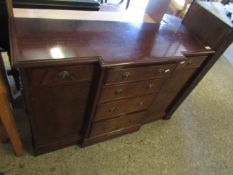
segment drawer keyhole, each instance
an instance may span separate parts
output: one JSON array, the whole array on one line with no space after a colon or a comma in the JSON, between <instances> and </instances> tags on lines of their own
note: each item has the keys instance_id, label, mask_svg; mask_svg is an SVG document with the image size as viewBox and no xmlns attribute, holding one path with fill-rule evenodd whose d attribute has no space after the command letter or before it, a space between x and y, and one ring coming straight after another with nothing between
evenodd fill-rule
<instances>
[{"instance_id":1,"label":"drawer keyhole","mask_svg":"<svg viewBox=\"0 0 233 175\"><path fill-rule=\"evenodd\" d=\"M113 107L109 109L108 112L111 113L112 113L116 111L116 107Z\"/></svg>"},{"instance_id":2,"label":"drawer keyhole","mask_svg":"<svg viewBox=\"0 0 233 175\"><path fill-rule=\"evenodd\" d=\"M115 91L115 95L120 95L124 92L123 91L122 89L118 89Z\"/></svg>"},{"instance_id":3,"label":"drawer keyhole","mask_svg":"<svg viewBox=\"0 0 233 175\"><path fill-rule=\"evenodd\" d=\"M162 74L163 73L167 73L171 71L172 70L168 69L160 68L159 70L158 68L158 73Z\"/></svg>"},{"instance_id":4,"label":"drawer keyhole","mask_svg":"<svg viewBox=\"0 0 233 175\"><path fill-rule=\"evenodd\" d=\"M139 106L143 106L144 104L144 102L142 100L139 104Z\"/></svg>"},{"instance_id":5,"label":"drawer keyhole","mask_svg":"<svg viewBox=\"0 0 233 175\"><path fill-rule=\"evenodd\" d=\"M154 87L152 83L149 83L151 84L146 85L146 89L149 90L150 90Z\"/></svg>"},{"instance_id":6,"label":"drawer keyhole","mask_svg":"<svg viewBox=\"0 0 233 175\"><path fill-rule=\"evenodd\" d=\"M191 65L192 64L192 60L188 60L187 63L187 65Z\"/></svg>"},{"instance_id":7,"label":"drawer keyhole","mask_svg":"<svg viewBox=\"0 0 233 175\"><path fill-rule=\"evenodd\" d=\"M128 79L131 73L130 72L126 72L122 74L122 79Z\"/></svg>"},{"instance_id":8,"label":"drawer keyhole","mask_svg":"<svg viewBox=\"0 0 233 175\"><path fill-rule=\"evenodd\" d=\"M67 71L62 71L58 73L58 77L61 79L66 80L70 79L70 73Z\"/></svg>"}]
</instances>

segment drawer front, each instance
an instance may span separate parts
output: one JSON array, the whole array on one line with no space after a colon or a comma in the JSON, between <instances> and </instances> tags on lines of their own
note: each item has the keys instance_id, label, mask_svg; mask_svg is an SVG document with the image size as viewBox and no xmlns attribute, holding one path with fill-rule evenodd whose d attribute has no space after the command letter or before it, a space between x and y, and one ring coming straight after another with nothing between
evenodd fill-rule
<instances>
[{"instance_id":1,"label":"drawer front","mask_svg":"<svg viewBox=\"0 0 233 175\"><path fill-rule=\"evenodd\" d=\"M135 83L130 83L121 85L105 86L102 90L102 92L100 100L102 102L124 98L137 96L145 94L149 94L151 93L158 92L163 83L166 79L165 78L163 78L158 79L143 81Z\"/></svg>"},{"instance_id":2,"label":"drawer front","mask_svg":"<svg viewBox=\"0 0 233 175\"><path fill-rule=\"evenodd\" d=\"M153 77L163 77L170 76L172 74L176 67L176 64L163 64L165 65L160 65L152 66L150 70L150 75Z\"/></svg>"},{"instance_id":3,"label":"drawer front","mask_svg":"<svg viewBox=\"0 0 233 175\"><path fill-rule=\"evenodd\" d=\"M39 85L48 85L61 84L77 82L89 80L93 79L92 78L93 69L93 65L82 65L80 66L70 66L56 67L52 67L39 69L35 69L32 71L27 73L30 85L34 86Z\"/></svg>"},{"instance_id":4,"label":"drawer front","mask_svg":"<svg viewBox=\"0 0 233 175\"><path fill-rule=\"evenodd\" d=\"M142 120L145 114L145 112L138 112L140 113L136 113L128 115L121 116L121 117L109 120L101 121L102 122L97 122L93 124L90 136L92 137L95 136L106 134L116 131L118 131L122 129L130 127L130 126L141 125Z\"/></svg>"},{"instance_id":5,"label":"drawer front","mask_svg":"<svg viewBox=\"0 0 233 175\"><path fill-rule=\"evenodd\" d=\"M188 57L187 60L181 61L180 62L177 67L177 69L189 69L196 68L200 67L203 62L204 62L207 57L205 56L200 56L196 57Z\"/></svg>"},{"instance_id":6,"label":"drawer front","mask_svg":"<svg viewBox=\"0 0 233 175\"><path fill-rule=\"evenodd\" d=\"M95 121L104 119L108 119L113 117L117 115L120 115L132 112L134 112L142 110L147 109L152 102L153 98L154 98L153 95L149 95L145 96L133 98L123 100L119 100L114 102L102 104L99 104L98 107L95 119Z\"/></svg>"},{"instance_id":7,"label":"drawer front","mask_svg":"<svg viewBox=\"0 0 233 175\"><path fill-rule=\"evenodd\" d=\"M105 79L105 84L111 84L125 82L135 81L140 80L144 80L150 78L167 76L171 74L174 70L176 66L176 64L163 64L165 65L161 65L142 67L133 68L117 69L107 70L107 75Z\"/></svg>"}]
</instances>

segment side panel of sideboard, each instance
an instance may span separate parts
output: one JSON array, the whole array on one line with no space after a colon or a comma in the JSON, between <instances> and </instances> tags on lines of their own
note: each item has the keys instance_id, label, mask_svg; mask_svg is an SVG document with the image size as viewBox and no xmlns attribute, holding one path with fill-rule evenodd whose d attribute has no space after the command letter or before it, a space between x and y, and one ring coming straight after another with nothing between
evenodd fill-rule
<instances>
[{"instance_id":1,"label":"side panel of sideboard","mask_svg":"<svg viewBox=\"0 0 233 175\"><path fill-rule=\"evenodd\" d=\"M195 75L201 65L206 61L207 57L208 56L198 56L194 57L188 57L187 60L179 62L177 67L173 74L166 83L156 97L156 98L149 110L143 122L146 123L161 119L166 115L166 111L175 100L179 93L182 93L182 89L183 91L187 85L188 87L191 80L192 82L192 79Z\"/></svg>"}]
</instances>

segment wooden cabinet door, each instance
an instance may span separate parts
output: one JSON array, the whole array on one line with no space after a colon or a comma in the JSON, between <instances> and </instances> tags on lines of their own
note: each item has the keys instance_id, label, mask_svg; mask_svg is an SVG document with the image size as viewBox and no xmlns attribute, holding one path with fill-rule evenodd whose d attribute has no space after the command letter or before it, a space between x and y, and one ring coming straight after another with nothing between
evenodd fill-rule
<instances>
[{"instance_id":1,"label":"wooden cabinet door","mask_svg":"<svg viewBox=\"0 0 233 175\"><path fill-rule=\"evenodd\" d=\"M31 118L33 135L34 139L35 147L38 147L46 145L56 145L69 144L70 142L79 141L82 136L82 130L85 113L88 99L90 87L90 83L86 82L79 83L70 85L45 86L34 88L31 94L33 113Z\"/></svg>"},{"instance_id":2,"label":"wooden cabinet door","mask_svg":"<svg viewBox=\"0 0 233 175\"><path fill-rule=\"evenodd\" d=\"M197 69L193 68L195 69L177 69L174 73L167 81L161 89L158 94L153 103L149 109L147 114L144 120L145 124L147 122L153 121L157 119L161 119L165 113L166 110L169 106L175 99L179 92L181 92L184 87L186 84L194 74L195 73Z\"/></svg>"}]
</instances>

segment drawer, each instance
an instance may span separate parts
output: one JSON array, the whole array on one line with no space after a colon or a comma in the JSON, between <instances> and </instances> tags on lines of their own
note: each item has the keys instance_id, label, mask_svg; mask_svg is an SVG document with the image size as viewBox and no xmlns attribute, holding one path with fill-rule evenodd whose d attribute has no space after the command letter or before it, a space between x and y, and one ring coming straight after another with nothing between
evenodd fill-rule
<instances>
[{"instance_id":1,"label":"drawer","mask_svg":"<svg viewBox=\"0 0 233 175\"><path fill-rule=\"evenodd\" d=\"M195 57L187 57L187 60L181 61L180 62L177 67L177 69L189 69L196 68L200 67L203 62L204 62L207 57L205 56L199 56Z\"/></svg>"},{"instance_id":2,"label":"drawer","mask_svg":"<svg viewBox=\"0 0 233 175\"><path fill-rule=\"evenodd\" d=\"M91 133L90 135L91 137L96 136L107 134L112 132L121 130L125 128L127 128L132 126L141 125L142 119L144 118L145 112L140 112L136 113L127 115L124 115L118 118L107 120L99 122L94 123L92 127Z\"/></svg>"},{"instance_id":3,"label":"drawer","mask_svg":"<svg viewBox=\"0 0 233 175\"><path fill-rule=\"evenodd\" d=\"M153 95L148 95L140 97L139 97L122 100L120 100L108 103L103 104L99 104L98 107L96 114L95 121L99 120L112 118L115 116L133 112L140 111L148 108L150 104L151 104L154 97Z\"/></svg>"},{"instance_id":4,"label":"drawer","mask_svg":"<svg viewBox=\"0 0 233 175\"><path fill-rule=\"evenodd\" d=\"M55 67L43 68L39 69L35 69L32 71L27 71L27 75L30 85L34 86L39 85L47 85L60 84L78 82L82 81L91 80L92 78L93 69L93 65L83 65L79 66L69 66Z\"/></svg>"},{"instance_id":5,"label":"drawer","mask_svg":"<svg viewBox=\"0 0 233 175\"><path fill-rule=\"evenodd\" d=\"M164 78L160 78L158 79L149 80L145 81L141 81L136 83L129 83L120 85L104 86L104 89L103 87L102 92L100 100L102 102L119 99L124 98L137 96L145 94L149 94L151 93L158 92L163 83L166 79Z\"/></svg>"},{"instance_id":6,"label":"drawer","mask_svg":"<svg viewBox=\"0 0 233 175\"><path fill-rule=\"evenodd\" d=\"M163 64L165 65L160 65L152 66L150 70L149 68L150 72L150 76L153 77L163 77L170 76L172 74L176 67L176 64Z\"/></svg>"},{"instance_id":7,"label":"drawer","mask_svg":"<svg viewBox=\"0 0 233 175\"><path fill-rule=\"evenodd\" d=\"M105 79L105 84L111 84L125 82L136 81L141 80L145 80L151 78L158 77L169 76L174 70L176 66L176 64L163 64L161 65L151 66L141 67L131 68L113 69L108 70Z\"/></svg>"}]
</instances>

